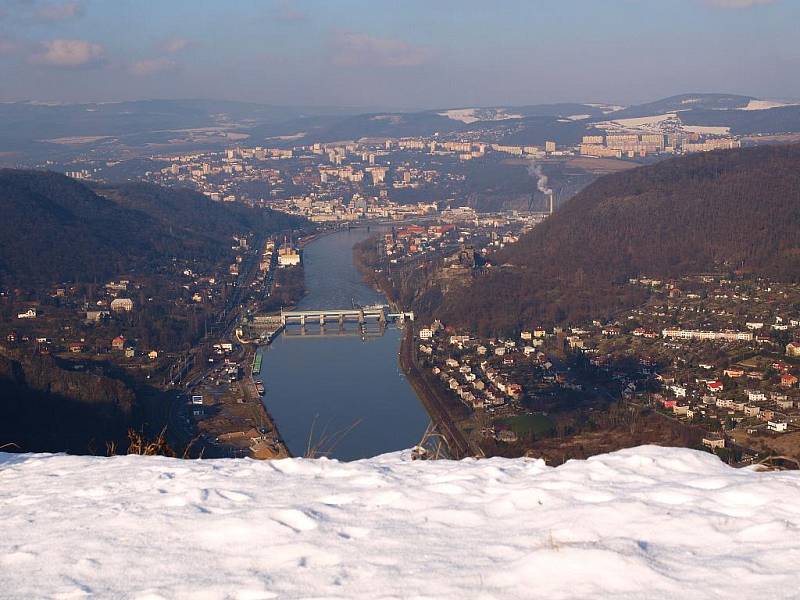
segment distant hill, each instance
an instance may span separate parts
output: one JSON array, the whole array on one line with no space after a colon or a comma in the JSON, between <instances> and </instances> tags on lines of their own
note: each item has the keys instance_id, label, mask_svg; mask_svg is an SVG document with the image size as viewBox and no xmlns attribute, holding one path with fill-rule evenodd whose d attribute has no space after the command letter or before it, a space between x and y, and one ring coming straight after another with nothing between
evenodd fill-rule
<instances>
[{"instance_id":1,"label":"distant hill","mask_svg":"<svg viewBox=\"0 0 800 600\"><path fill-rule=\"evenodd\" d=\"M32 102L0 103L0 159L5 152L11 153L8 166L20 164L19 159L54 159L64 160L90 148L99 149L103 156L110 156L118 147L138 148L140 152L150 143L173 144L173 139L182 137L177 133L186 130L198 130L239 133L246 136L251 129L278 127L283 123L306 124L306 120L326 115L338 121L346 116L365 113L367 109L363 107L301 107L279 106L242 102L193 99L174 100L144 100L121 102L74 104L47 104ZM208 147L209 141L188 142L188 147ZM213 147L218 148L225 144L213 141Z\"/></svg>"},{"instance_id":2,"label":"distant hill","mask_svg":"<svg viewBox=\"0 0 800 600\"><path fill-rule=\"evenodd\" d=\"M447 133L461 130L465 127L465 123L430 112L419 113L384 113L360 115L345 118L314 133L313 137L315 141L325 142L358 139L362 137L394 137L427 136L437 133Z\"/></svg>"},{"instance_id":3,"label":"distant hill","mask_svg":"<svg viewBox=\"0 0 800 600\"><path fill-rule=\"evenodd\" d=\"M800 132L800 106L778 106L747 96L727 94L683 94L620 109L609 105L577 103L561 103L519 106L504 106L477 108L455 108L416 112L362 114L342 117L325 116L296 119L282 123L264 125L251 131L255 139L271 136L303 134L291 143L304 143L355 140L365 137L405 137L443 135L464 132L485 132L487 140L512 145L541 145L547 140L555 140L560 144L577 145L583 136L603 133L594 127L593 123L625 119L651 117L675 112L686 126L728 127L732 133L743 135Z\"/></svg>"},{"instance_id":4,"label":"distant hill","mask_svg":"<svg viewBox=\"0 0 800 600\"><path fill-rule=\"evenodd\" d=\"M584 115L592 117L599 117L610 112L610 108L603 105L578 103L556 103L552 104L543 104L515 107L513 111L528 117L537 117L546 116L561 117L565 118Z\"/></svg>"},{"instance_id":5,"label":"distant hill","mask_svg":"<svg viewBox=\"0 0 800 600\"><path fill-rule=\"evenodd\" d=\"M754 98L747 96L724 94L682 94L658 100L628 107L610 114L608 118L636 118L662 114L679 111L696 110L728 110L745 108Z\"/></svg>"},{"instance_id":6,"label":"distant hill","mask_svg":"<svg viewBox=\"0 0 800 600\"><path fill-rule=\"evenodd\" d=\"M581 105L568 105L581 112L576 113L566 110L562 114L523 114L515 108L501 109L461 109L442 112L384 113L354 116L341 119L326 117L291 121L291 124L267 125L254 130L254 138L260 139L264 136L288 135L292 129L303 132L303 137L291 140L291 144L309 144L315 142L328 142L388 137L424 137L457 133L487 131L488 139L507 144L532 145L543 145L546 140L557 140L561 144L578 144L583 136L596 131L587 123L592 116L598 121L604 113ZM451 116L465 114L466 121Z\"/></svg>"},{"instance_id":7,"label":"distant hill","mask_svg":"<svg viewBox=\"0 0 800 600\"><path fill-rule=\"evenodd\" d=\"M49 104L26 102L0 103L0 121L4 129L0 150L11 148L16 143L72 136L122 136L169 129L199 128L219 126L238 126L242 128L269 123L279 123L298 118L325 115L343 116L364 113L365 108L329 107L290 107L241 102L194 99L177 100L142 100L122 102L75 104Z\"/></svg>"},{"instance_id":8,"label":"distant hill","mask_svg":"<svg viewBox=\"0 0 800 600\"><path fill-rule=\"evenodd\" d=\"M359 139L366 137L404 137L479 133L489 142L524 145L539 145L550 138L561 144L578 144L582 135L596 134L593 123L677 113L684 125L728 127L732 133L744 135L800 132L800 106L764 101L743 95L710 93L678 95L624 108L605 103L567 102L513 106L467 107L443 107L429 110L369 109L362 107L335 107L279 106L242 102L190 99L74 104L46 104L31 102L0 103L0 165L38 164L45 159L65 162L89 151L111 158L150 155L154 144L168 146L176 152L220 150L235 143L250 145L288 146Z\"/></svg>"},{"instance_id":9,"label":"distant hill","mask_svg":"<svg viewBox=\"0 0 800 600\"><path fill-rule=\"evenodd\" d=\"M732 134L737 135L779 134L800 132L800 104L757 110L729 110L725 111L711 110L695 110L679 114L683 125L718 126L729 127Z\"/></svg>"},{"instance_id":10,"label":"distant hill","mask_svg":"<svg viewBox=\"0 0 800 600\"><path fill-rule=\"evenodd\" d=\"M536 322L570 322L607 315L643 300L639 292L624 284L630 276L646 275L668 278L720 269L749 271L782 280L800 281L800 145L737 149L679 158L600 178L570 200L553 216L522 239L490 258L494 266L488 275L479 276L469 288L446 295L438 314L446 321L489 332L513 331Z\"/></svg>"},{"instance_id":11,"label":"distant hill","mask_svg":"<svg viewBox=\"0 0 800 600\"><path fill-rule=\"evenodd\" d=\"M779 134L800 132L800 105L759 100L748 96L717 94L685 94L630 107L606 114L602 119L593 119L593 121L610 121L634 118L643 118L675 113L682 124L686 126L717 127L727 127L731 134L738 135Z\"/></svg>"},{"instance_id":12,"label":"distant hill","mask_svg":"<svg viewBox=\"0 0 800 600\"><path fill-rule=\"evenodd\" d=\"M0 169L0 263L0 285L32 286L63 281L89 281L111 277L127 271L159 264L169 257L213 261L219 258L235 233L277 230L296 225L297 221L279 213L217 204L199 193L141 184L130 184L93 188L59 174L51 172Z\"/></svg>"}]
</instances>

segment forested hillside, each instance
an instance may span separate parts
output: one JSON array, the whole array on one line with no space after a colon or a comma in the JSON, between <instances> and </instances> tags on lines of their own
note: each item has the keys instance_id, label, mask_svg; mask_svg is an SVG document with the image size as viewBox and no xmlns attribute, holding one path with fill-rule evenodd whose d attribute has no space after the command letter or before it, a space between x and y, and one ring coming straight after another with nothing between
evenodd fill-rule
<instances>
[{"instance_id":1,"label":"forested hillside","mask_svg":"<svg viewBox=\"0 0 800 600\"><path fill-rule=\"evenodd\" d=\"M160 264L167 257L214 261L220 257L234 234L252 231L274 231L295 225L297 221L278 213L214 203L201 194L186 190L176 190L141 184L131 184L109 187L97 186L96 191L84 184L55 172L0 170L0 208L4 217L0 220L0 285L17 285L30 286L65 281L93 281Z\"/></svg>"},{"instance_id":2,"label":"forested hillside","mask_svg":"<svg viewBox=\"0 0 800 600\"><path fill-rule=\"evenodd\" d=\"M438 313L447 321L487 332L513 331L535 322L571 322L592 317L605 317L642 300L642 292L625 284L630 277L644 275L666 278L715 270L743 271L783 280L800 280L800 145L732 150L674 159L657 164L603 177L565 204L561 210L518 242L493 256L489 274L478 276L469 289L446 296Z\"/></svg>"}]
</instances>

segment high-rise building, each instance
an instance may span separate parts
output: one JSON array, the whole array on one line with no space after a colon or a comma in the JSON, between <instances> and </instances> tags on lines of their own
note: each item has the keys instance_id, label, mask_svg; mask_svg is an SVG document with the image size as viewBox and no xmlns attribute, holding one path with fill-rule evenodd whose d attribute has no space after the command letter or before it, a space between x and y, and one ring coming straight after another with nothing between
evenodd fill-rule
<instances>
[{"instance_id":1,"label":"high-rise building","mask_svg":"<svg viewBox=\"0 0 800 600\"><path fill-rule=\"evenodd\" d=\"M601 135L587 135L582 137L582 144L604 144L604 137Z\"/></svg>"}]
</instances>

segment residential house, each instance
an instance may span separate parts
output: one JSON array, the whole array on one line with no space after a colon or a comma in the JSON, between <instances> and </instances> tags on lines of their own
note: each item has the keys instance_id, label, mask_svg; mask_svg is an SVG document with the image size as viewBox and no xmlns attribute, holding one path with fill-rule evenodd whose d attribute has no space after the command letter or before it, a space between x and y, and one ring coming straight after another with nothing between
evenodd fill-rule
<instances>
[{"instance_id":1,"label":"residential house","mask_svg":"<svg viewBox=\"0 0 800 600\"><path fill-rule=\"evenodd\" d=\"M744 376L746 372L742 369L736 368L729 368L724 370L723 371L723 375L732 378L739 378Z\"/></svg>"},{"instance_id":2,"label":"residential house","mask_svg":"<svg viewBox=\"0 0 800 600\"><path fill-rule=\"evenodd\" d=\"M725 439L721 437L717 438L718 437L704 437L702 440L703 445L711 449L725 448Z\"/></svg>"}]
</instances>

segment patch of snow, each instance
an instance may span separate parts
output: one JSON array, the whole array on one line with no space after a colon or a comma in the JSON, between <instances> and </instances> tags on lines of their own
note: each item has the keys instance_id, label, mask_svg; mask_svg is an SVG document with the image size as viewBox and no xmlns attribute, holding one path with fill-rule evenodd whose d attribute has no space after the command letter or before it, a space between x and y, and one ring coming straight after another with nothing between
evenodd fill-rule
<instances>
[{"instance_id":1,"label":"patch of snow","mask_svg":"<svg viewBox=\"0 0 800 600\"><path fill-rule=\"evenodd\" d=\"M468 124L480 120L474 116L476 109L472 108L468 108L466 109L453 109L438 113L439 116L444 116L454 120L460 121Z\"/></svg>"},{"instance_id":2,"label":"patch of snow","mask_svg":"<svg viewBox=\"0 0 800 600\"><path fill-rule=\"evenodd\" d=\"M767 109L784 107L789 106L797 106L797 104L780 102L779 101L759 100L750 100L747 106L744 107L740 110L746 110L750 111L757 110L763 110Z\"/></svg>"},{"instance_id":3,"label":"patch of snow","mask_svg":"<svg viewBox=\"0 0 800 600\"><path fill-rule=\"evenodd\" d=\"M594 108L598 108L602 110L603 114L607 114L628 108L626 106L609 104L597 103L587 103L586 105Z\"/></svg>"},{"instance_id":4,"label":"patch of snow","mask_svg":"<svg viewBox=\"0 0 800 600\"><path fill-rule=\"evenodd\" d=\"M370 120L377 121L387 121L393 124L399 123L402 119L402 115L390 114L380 114L376 115L370 116Z\"/></svg>"},{"instance_id":5,"label":"patch of snow","mask_svg":"<svg viewBox=\"0 0 800 600\"><path fill-rule=\"evenodd\" d=\"M479 121L495 121L522 118L522 115L509 113L503 109L471 108L465 108L461 109L452 109L442 112L436 113L440 116L443 116L468 124Z\"/></svg>"},{"instance_id":6,"label":"patch of snow","mask_svg":"<svg viewBox=\"0 0 800 600\"><path fill-rule=\"evenodd\" d=\"M710 126L688 125L682 125L682 129L687 132L708 135L726 135L730 134L730 126Z\"/></svg>"},{"instance_id":7,"label":"patch of snow","mask_svg":"<svg viewBox=\"0 0 800 600\"><path fill-rule=\"evenodd\" d=\"M673 120L677 118L677 114L673 112L665 114L634 118L618 119L613 121L624 127L655 127L668 120Z\"/></svg>"},{"instance_id":8,"label":"patch of snow","mask_svg":"<svg viewBox=\"0 0 800 600\"><path fill-rule=\"evenodd\" d=\"M266 140L292 141L303 138L308 134L304 131L301 131L294 134L281 135L264 138Z\"/></svg>"},{"instance_id":9,"label":"patch of snow","mask_svg":"<svg viewBox=\"0 0 800 600\"><path fill-rule=\"evenodd\" d=\"M785 598L796 597L800 582L796 564L800 551L800 473L733 470L711 455L691 450L643 446L551 468L539 460L509 459L414 462L407 451L350 463L297 459L268 462L245 460L184 461L159 457L91 457L0 454L0 597L21 599L82 597L115 598L553 598Z\"/></svg>"},{"instance_id":10,"label":"patch of snow","mask_svg":"<svg viewBox=\"0 0 800 600\"><path fill-rule=\"evenodd\" d=\"M661 130L667 126L681 125L677 111L660 115L654 115L643 117L617 119L609 121L602 121L591 124L595 127L609 131L628 130L626 131L637 130L654 131Z\"/></svg>"},{"instance_id":11,"label":"patch of snow","mask_svg":"<svg viewBox=\"0 0 800 600\"><path fill-rule=\"evenodd\" d=\"M593 115L587 114L579 114L577 115L571 115L567 117L568 120L573 121L584 120L589 118Z\"/></svg>"}]
</instances>

